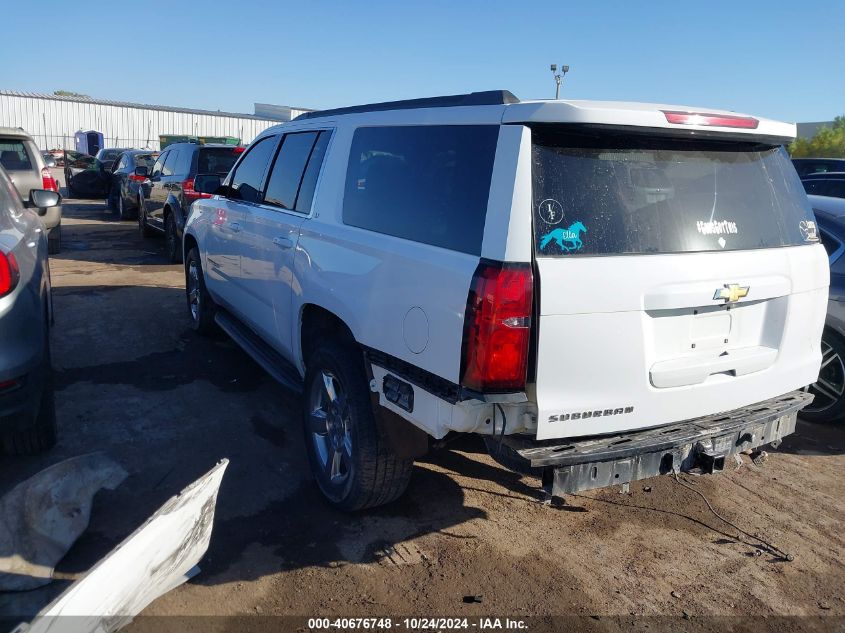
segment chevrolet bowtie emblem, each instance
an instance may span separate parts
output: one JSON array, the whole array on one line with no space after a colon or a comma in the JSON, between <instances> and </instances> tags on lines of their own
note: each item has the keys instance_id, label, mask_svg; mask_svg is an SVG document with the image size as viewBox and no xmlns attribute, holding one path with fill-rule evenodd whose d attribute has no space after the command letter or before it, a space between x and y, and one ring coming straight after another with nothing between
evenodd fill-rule
<instances>
[{"instance_id":1,"label":"chevrolet bowtie emblem","mask_svg":"<svg viewBox=\"0 0 845 633\"><path fill-rule=\"evenodd\" d=\"M717 289L713 297L714 300L723 300L727 303L735 302L749 294L750 286L743 287L736 283L732 284L725 284L723 288Z\"/></svg>"}]
</instances>

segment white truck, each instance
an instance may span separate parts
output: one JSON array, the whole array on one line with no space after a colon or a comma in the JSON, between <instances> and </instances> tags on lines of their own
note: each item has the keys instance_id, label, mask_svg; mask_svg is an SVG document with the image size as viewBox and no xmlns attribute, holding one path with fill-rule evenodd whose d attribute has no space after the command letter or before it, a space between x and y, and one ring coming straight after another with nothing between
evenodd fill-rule
<instances>
[{"instance_id":1,"label":"white truck","mask_svg":"<svg viewBox=\"0 0 845 633\"><path fill-rule=\"evenodd\" d=\"M184 234L187 299L193 327L201 332L219 326L282 383L303 393L305 438L316 481L329 502L347 510L374 506L396 499L407 487L414 457L426 452L429 440L454 432L484 434L497 459L536 470L550 494L559 495L694 468L716 472L729 455L778 441L793 431L797 412L813 398L802 389L817 379L829 279L828 264L804 190L782 146L795 136L794 125L729 112L648 104L575 101L519 101L505 90L312 112L261 133L226 177L198 174L194 189L212 195L193 203Z\"/></svg>"}]
</instances>

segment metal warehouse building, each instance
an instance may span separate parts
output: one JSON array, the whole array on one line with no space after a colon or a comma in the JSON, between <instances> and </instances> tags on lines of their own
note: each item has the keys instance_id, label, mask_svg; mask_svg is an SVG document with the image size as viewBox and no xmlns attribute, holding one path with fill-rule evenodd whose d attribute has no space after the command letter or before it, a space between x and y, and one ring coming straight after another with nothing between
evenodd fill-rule
<instances>
[{"instance_id":1,"label":"metal warehouse building","mask_svg":"<svg viewBox=\"0 0 845 633\"><path fill-rule=\"evenodd\" d=\"M105 147L129 147L159 149L158 135L228 136L240 138L244 143L249 143L263 130L280 122L289 120L308 110L297 108L256 103L256 114L244 114L113 101L82 97L73 97L0 90L0 126L20 127L28 132L42 149L74 149L74 134L78 131L96 130L104 134Z\"/></svg>"}]
</instances>

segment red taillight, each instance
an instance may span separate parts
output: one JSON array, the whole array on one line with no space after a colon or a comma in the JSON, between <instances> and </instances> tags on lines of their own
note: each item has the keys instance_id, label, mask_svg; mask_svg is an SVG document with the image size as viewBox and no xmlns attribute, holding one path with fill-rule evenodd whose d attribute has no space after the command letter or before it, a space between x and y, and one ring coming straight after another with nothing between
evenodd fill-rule
<instances>
[{"instance_id":1,"label":"red taillight","mask_svg":"<svg viewBox=\"0 0 845 633\"><path fill-rule=\"evenodd\" d=\"M670 111L663 111L668 123L690 125L709 126L728 127L732 128L755 129L758 127L759 122L756 118L731 115L727 115Z\"/></svg>"},{"instance_id":2,"label":"red taillight","mask_svg":"<svg viewBox=\"0 0 845 633\"><path fill-rule=\"evenodd\" d=\"M194 190L194 179L187 179L181 183L184 197L188 205L198 199L211 198L212 194L198 192Z\"/></svg>"},{"instance_id":3,"label":"red taillight","mask_svg":"<svg viewBox=\"0 0 845 633\"><path fill-rule=\"evenodd\" d=\"M13 291L19 282L19 268L18 263L15 257L11 252L7 254L0 251L0 298L6 295Z\"/></svg>"},{"instance_id":4,"label":"red taillight","mask_svg":"<svg viewBox=\"0 0 845 633\"><path fill-rule=\"evenodd\" d=\"M59 190L57 182L53 176L49 167L45 167L41 169L42 181L42 189L58 192Z\"/></svg>"},{"instance_id":5,"label":"red taillight","mask_svg":"<svg viewBox=\"0 0 845 633\"><path fill-rule=\"evenodd\" d=\"M0 381L0 392L11 391L19 387L23 384L23 380L20 378L9 380L4 380Z\"/></svg>"},{"instance_id":6,"label":"red taillight","mask_svg":"<svg viewBox=\"0 0 845 633\"><path fill-rule=\"evenodd\" d=\"M146 181L147 177L134 174L130 174L129 176L129 180L141 183Z\"/></svg>"},{"instance_id":7,"label":"red taillight","mask_svg":"<svg viewBox=\"0 0 845 633\"><path fill-rule=\"evenodd\" d=\"M512 391L524 389L528 362L533 288L533 275L529 264L515 264L482 262L475 273L468 300L464 331L462 374L462 386L479 391Z\"/></svg>"},{"instance_id":8,"label":"red taillight","mask_svg":"<svg viewBox=\"0 0 845 633\"><path fill-rule=\"evenodd\" d=\"M240 154L244 152L246 148L246 147L241 146L237 146L233 148L233 153L236 154Z\"/></svg>"}]
</instances>

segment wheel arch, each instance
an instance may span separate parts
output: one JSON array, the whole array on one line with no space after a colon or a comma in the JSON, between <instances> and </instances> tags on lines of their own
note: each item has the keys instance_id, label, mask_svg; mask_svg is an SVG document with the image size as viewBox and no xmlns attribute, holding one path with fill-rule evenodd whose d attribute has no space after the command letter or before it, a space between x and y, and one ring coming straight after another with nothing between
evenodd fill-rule
<instances>
[{"instance_id":1,"label":"wheel arch","mask_svg":"<svg viewBox=\"0 0 845 633\"><path fill-rule=\"evenodd\" d=\"M304 303L299 310L299 322L298 335L296 339L298 349L294 350L303 375L310 355L318 342L322 339L321 334L330 333L331 337L350 343L356 343L355 337L350 326L339 316L333 311L323 306L313 303Z\"/></svg>"}]
</instances>

